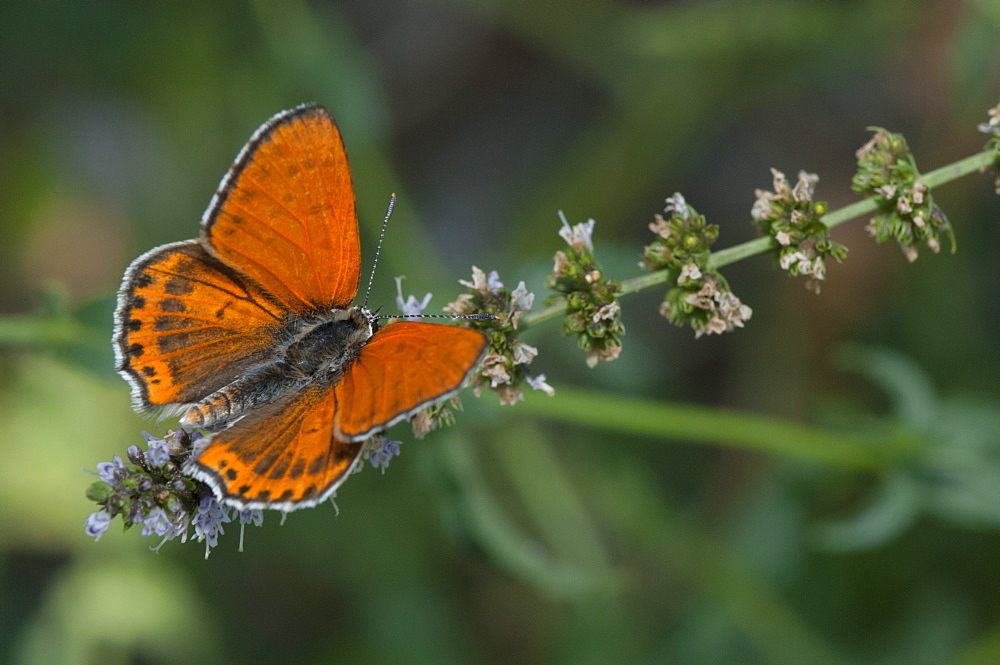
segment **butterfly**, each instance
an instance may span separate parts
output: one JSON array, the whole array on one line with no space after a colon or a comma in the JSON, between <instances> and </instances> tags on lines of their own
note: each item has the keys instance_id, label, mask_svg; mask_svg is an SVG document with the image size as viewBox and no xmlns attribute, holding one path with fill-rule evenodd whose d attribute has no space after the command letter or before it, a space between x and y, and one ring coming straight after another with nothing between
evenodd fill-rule
<instances>
[{"instance_id":1,"label":"butterfly","mask_svg":"<svg viewBox=\"0 0 1000 665\"><path fill-rule=\"evenodd\" d=\"M207 484L219 500L242 509L274 508L287 511L318 504L331 496L350 471L370 437L419 410L454 396L487 351L487 336L469 328L402 320L380 327L377 318L363 306L352 306L360 278L360 246L354 194L346 153L338 127L327 109L310 103L275 115L254 133L224 178L202 218L200 238L160 246L138 257L127 269L117 299L113 340L118 373L130 383L134 409L180 416L182 426L213 431L185 464L184 473Z\"/></svg>"}]
</instances>

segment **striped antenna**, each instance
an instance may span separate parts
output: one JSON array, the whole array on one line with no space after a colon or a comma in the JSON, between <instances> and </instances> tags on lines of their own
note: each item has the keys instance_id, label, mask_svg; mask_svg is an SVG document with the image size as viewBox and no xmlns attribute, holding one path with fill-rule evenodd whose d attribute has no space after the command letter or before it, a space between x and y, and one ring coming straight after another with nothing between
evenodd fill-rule
<instances>
[{"instance_id":1,"label":"striped antenna","mask_svg":"<svg viewBox=\"0 0 1000 665\"><path fill-rule=\"evenodd\" d=\"M396 202L396 195L392 192L383 224L381 229L369 282L368 286L366 290L366 294L362 308L366 308L372 286L382 244L389 220Z\"/></svg>"},{"instance_id":2,"label":"striped antenna","mask_svg":"<svg viewBox=\"0 0 1000 665\"><path fill-rule=\"evenodd\" d=\"M496 320L495 315L488 313L479 313L464 315L430 314L408 315L373 315L369 317L371 321L390 319L433 318L488 320ZM390 201L387 210L380 233L368 286L362 308L366 310L372 286L381 248L389 220L396 202L396 196L394 192L390 197Z\"/></svg>"}]
</instances>

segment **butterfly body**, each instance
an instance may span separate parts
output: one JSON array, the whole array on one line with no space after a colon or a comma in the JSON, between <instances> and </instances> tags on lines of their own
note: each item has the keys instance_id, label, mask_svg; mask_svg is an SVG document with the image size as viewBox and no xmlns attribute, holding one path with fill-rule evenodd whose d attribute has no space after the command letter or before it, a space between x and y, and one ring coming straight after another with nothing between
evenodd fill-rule
<instances>
[{"instance_id":1,"label":"butterfly body","mask_svg":"<svg viewBox=\"0 0 1000 665\"><path fill-rule=\"evenodd\" d=\"M311 385L322 386L335 385L340 379L345 368L360 355L361 349L374 332L370 313L360 306L347 309L339 309L304 317L291 314L283 329L277 334L272 355L252 366L232 382L206 397L190 408L180 419L182 425L196 428L215 429L233 422L247 411L261 404L267 404Z\"/></svg>"},{"instance_id":2,"label":"butterfly body","mask_svg":"<svg viewBox=\"0 0 1000 665\"><path fill-rule=\"evenodd\" d=\"M352 305L360 276L360 248L353 190L343 142L331 115L320 106L304 105L276 115L255 132L222 181L202 219L200 238L157 247L136 259L126 271L118 297L113 341L118 372L130 383L135 409L181 415L182 425L214 431L185 464L184 472L208 484L219 500L238 507L289 510L314 505L330 496L346 477L370 437L423 408L455 395L484 355L488 344L484 334L467 328L410 321L395 322L379 328L367 308Z\"/></svg>"}]
</instances>

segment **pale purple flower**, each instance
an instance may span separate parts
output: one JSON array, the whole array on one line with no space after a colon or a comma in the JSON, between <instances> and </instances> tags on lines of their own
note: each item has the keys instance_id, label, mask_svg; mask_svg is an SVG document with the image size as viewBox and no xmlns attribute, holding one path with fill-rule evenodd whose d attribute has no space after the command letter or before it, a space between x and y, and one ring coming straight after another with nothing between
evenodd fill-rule
<instances>
[{"instance_id":1,"label":"pale purple flower","mask_svg":"<svg viewBox=\"0 0 1000 665\"><path fill-rule=\"evenodd\" d=\"M404 300L401 288L401 284L403 277L396 277L397 292L396 301L397 309L407 317L419 317L427 306L433 295L427 292L422 300L418 301L415 296L411 294Z\"/></svg>"},{"instance_id":2,"label":"pale purple flower","mask_svg":"<svg viewBox=\"0 0 1000 665\"><path fill-rule=\"evenodd\" d=\"M491 271L488 275L476 266L472 266L472 281L463 280L459 280L460 284L469 288L485 293L496 293L505 286L500 279L497 271Z\"/></svg>"},{"instance_id":3,"label":"pale purple flower","mask_svg":"<svg viewBox=\"0 0 1000 665\"><path fill-rule=\"evenodd\" d=\"M378 447L370 447L368 454L368 459L373 468L380 468L384 472L392 458L399 455L401 441L392 440L381 438L380 442L376 444Z\"/></svg>"},{"instance_id":4,"label":"pale purple flower","mask_svg":"<svg viewBox=\"0 0 1000 665\"><path fill-rule=\"evenodd\" d=\"M101 462L96 465L98 470L97 474L105 483L114 484L120 471L124 471L125 467L121 458L117 455L113 457L111 462Z\"/></svg>"},{"instance_id":5,"label":"pale purple flower","mask_svg":"<svg viewBox=\"0 0 1000 665\"><path fill-rule=\"evenodd\" d=\"M665 207L664 212L669 213L675 212L685 219L689 216L690 210L685 199L681 193L675 193L674 195L665 199L666 206Z\"/></svg>"},{"instance_id":6,"label":"pale purple flower","mask_svg":"<svg viewBox=\"0 0 1000 665\"><path fill-rule=\"evenodd\" d=\"M84 522L86 534L90 536L95 537L95 541L100 539L108 530L112 517L106 510L102 509L92 513Z\"/></svg>"},{"instance_id":7,"label":"pale purple flower","mask_svg":"<svg viewBox=\"0 0 1000 665\"><path fill-rule=\"evenodd\" d=\"M201 499L197 513L192 521L194 527L195 537L198 541L206 541L206 550L205 559L209 557L210 549L218 545L218 536L224 533L223 524L232 521L227 511L213 496L206 496Z\"/></svg>"},{"instance_id":8,"label":"pale purple flower","mask_svg":"<svg viewBox=\"0 0 1000 665\"><path fill-rule=\"evenodd\" d=\"M161 537L165 536L174 529L174 525L165 511L161 508L155 507L149 513L143 521L143 526L141 534L144 537L154 534Z\"/></svg>"},{"instance_id":9,"label":"pale purple flower","mask_svg":"<svg viewBox=\"0 0 1000 665\"><path fill-rule=\"evenodd\" d=\"M147 450L145 454L145 459L153 468L162 468L170 459L170 446L165 440L154 436L143 430L142 435L147 440Z\"/></svg>"}]
</instances>

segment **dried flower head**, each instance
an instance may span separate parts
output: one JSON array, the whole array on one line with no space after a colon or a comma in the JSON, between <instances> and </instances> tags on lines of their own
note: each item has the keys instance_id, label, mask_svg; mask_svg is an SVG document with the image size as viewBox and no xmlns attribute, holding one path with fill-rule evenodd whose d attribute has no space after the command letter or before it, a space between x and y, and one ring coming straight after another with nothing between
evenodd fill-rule
<instances>
[{"instance_id":1,"label":"dried flower head","mask_svg":"<svg viewBox=\"0 0 1000 665\"><path fill-rule=\"evenodd\" d=\"M669 280L674 286L667 293L659 308L660 314L676 325L693 327L697 338L705 334L717 334L742 327L752 314L751 309L740 301L730 290L728 284L719 272L709 267L710 247L718 237L718 227L710 224L687 203L681 194L677 193L667 199L664 213L670 216L657 215L650 228L658 237L644 249L643 260L639 265L649 270L667 270ZM759 191L754 214L769 214L776 193ZM783 197L792 199L793 193L782 173L773 170L775 190Z\"/></svg>"},{"instance_id":2,"label":"dried flower head","mask_svg":"<svg viewBox=\"0 0 1000 665\"><path fill-rule=\"evenodd\" d=\"M829 239L829 228L820 220L827 208L827 203L812 200L819 179L817 175L799 171L796 185L790 189L784 174L772 168L775 191L756 190L756 200L751 210L755 225L761 233L773 237L779 246L777 252L779 266L791 276L807 275L806 288L818 294L826 272L825 258L831 257L840 262L846 257L847 247Z\"/></svg>"},{"instance_id":3,"label":"dried flower head","mask_svg":"<svg viewBox=\"0 0 1000 665\"><path fill-rule=\"evenodd\" d=\"M865 195L877 195L885 200L866 228L879 243L895 238L908 260L916 260L918 244L924 243L935 253L941 249L940 236L946 234L955 252L955 239L951 225L944 213L935 203L929 190L922 182L913 157L903 136L878 127L870 129L876 133L857 153L858 170L853 179L853 190Z\"/></svg>"},{"instance_id":4,"label":"dried flower head","mask_svg":"<svg viewBox=\"0 0 1000 665\"><path fill-rule=\"evenodd\" d=\"M620 308L616 299L621 287L619 283L605 279L604 271L594 258L592 236L595 223L593 219L570 227L561 210L559 214L562 224L559 234L569 245L569 249L556 251L554 262L554 269L547 282L547 287L559 293L550 300L566 302L566 312L562 328L563 334L576 336L579 347L587 353L587 365L593 368L599 362L606 362L616 359L620 353L624 327L620 318Z\"/></svg>"}]
</instances>

